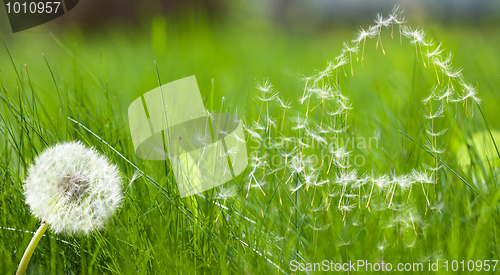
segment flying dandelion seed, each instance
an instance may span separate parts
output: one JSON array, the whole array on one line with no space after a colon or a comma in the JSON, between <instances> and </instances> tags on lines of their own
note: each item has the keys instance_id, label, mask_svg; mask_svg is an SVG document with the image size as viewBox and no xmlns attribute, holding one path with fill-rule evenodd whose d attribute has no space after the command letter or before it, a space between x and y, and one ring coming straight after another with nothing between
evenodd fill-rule
<instances>
[{"instance_id":1,"label":"flying dandelion seed","mask_svg":"<svg viewBox=\"0 0 500 275\"><path fill-rule=\"evenodd\" d=\"M236 196L238 192L238 189L236 185L232 185L234 186L222 186L219 190L217 194L214 198L215 199L221 200L225 200Z\"/></svg>"},{"instance_id":2,"label":"flying dandelion seed","mask_svg":"<svg viewBox=\"0 0 500 275\"><path fill-rule=\"evenodd\" d=\"M327 223L329 224L326 224L322 226L315 227L314 225L309 224L307 225L313 229L313 230L318 231L323 231L327 229L331 226L331 223Z\"/></svg>"}]
</instances>

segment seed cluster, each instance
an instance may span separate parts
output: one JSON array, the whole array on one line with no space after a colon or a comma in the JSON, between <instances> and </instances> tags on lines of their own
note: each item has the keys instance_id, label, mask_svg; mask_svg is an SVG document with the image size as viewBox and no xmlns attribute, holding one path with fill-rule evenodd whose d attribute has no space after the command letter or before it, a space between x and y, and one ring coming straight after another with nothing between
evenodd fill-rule
<instances>
[{"instance_id":1,"label":"seed cluster","mask_svg":"<svg viewBox=\"0 0 500 275\"><path fill-rule=\"evenodd\" d=\"M428 209L439 212L443 209L443 201L435 192L438 171L444 167L436 160L444 151L437 138L444 135L447 129L438 129L436 120L443 117L450 105L462 102L467 116L467 105L481 102L477 95L478 89L465 81L461 68L454 68L451 61L452 57L451 53L445 55L441 45L435 46L422 29L413 29L405 24L405 19L397 5L387 17L378 14L373 25L366 29L360 28L356 37L352 41L344 43L341 53L322 70L311 76L303 76L304 86L302 96L297 103L304 106L305 112L294 112L292 102L285 100L269 80L257 85L258 99L261 103L259 119L244 122L245 131L252 142L263 145L266 150L254 150L251 154L245 192L247 198L252 188L266 196L278 196L280 201L292 198L298 191L307 193L309 214L334 208L341 212L344 222L348 213L361 208L369 211L389 209L403 213L389 223L390 227L398 224L398 228L410 229L417 234L417 225L422 222L420 213L409 203L401 203L409 200L413 189L418 188L425 197L426 208L423 214L427 214ZM422 111L424 119L428 120L426 147L435 157L433 163L425 163L420 167L414 167L410 173L399 175L393 172L388 174L360 173L355 166L351 149L346 141L349 131L349 113L354 107L348 98L342 92L339 78L355 76L353 62L363 62L366 40L376 39L375 47L385 53L382 42L381 32L388 28L394 38L394 27L398 28L400 41L406 38L415 49L416 58L424 68L435 73L434 83L428 97L421 99L427 109ZM217 198L228 198L237 194L235 187L220 188ZM328 223L312 227L319 230L328 229ZM272 117L270 108L280 113L280 117ZM267 191L270 182L280 186ZM282 133L295 132L295 136L286 136ZM350 73L346 73L346 66L350 66ZM292 116L287 116L287 112L293 112ZM287 190L288 194L284 194L282 190ZM321 196L326 192L327 196Z\"/></svg>"}]
</instances>

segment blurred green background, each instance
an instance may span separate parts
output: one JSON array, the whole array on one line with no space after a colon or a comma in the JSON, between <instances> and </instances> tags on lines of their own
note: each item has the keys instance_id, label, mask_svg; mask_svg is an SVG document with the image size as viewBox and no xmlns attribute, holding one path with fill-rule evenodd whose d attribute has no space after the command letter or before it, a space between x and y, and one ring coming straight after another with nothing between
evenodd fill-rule
<instances>
[{"instance_id":1,"label":"blurred green background","mask_svg":"<svg viewBox=\"0 0 500 275\"><path fill-rule=\"evenodd\" d=\"M34 85L44 97L51 98L46 104L57 104L58 94L53 90L52 77L42 53L50 65L59 86L66 87L76 95L95 90L98 97L104 91L109 91L122 116L126 117L128 105L140 95L158 86L155 63L158 67L162 84L191 75L196 75L206 107L212 110L220 110L224 97L225 108L231 108L242 117L257 118L253 101L256 95L255 84L269 78L285 98L295 102L302 94L302 77L312 75L323 68L341 52L343 42L352 40L358 29L372 24L376 13L388 14L396 3L404 10L408 25L415 27L422 26L432 40L454 55L453 61L456 67L461 67L466 80L478 85L485 109L494 117L500 117L500 110L497 106L500 96L496 91L500 73L496 61L500 59L498 48L500 36L500 6L497 1L369 1L285 1L193 1L83 1L65 16L43 25L20 33L10 34L6 17L2 18L2 30L14 58L16 67L22 72L25 63L29 69ZM344 90L355 106L353 119L356 126L366 136L386 126L379 119L365 120L389 109L409 118L417 106L414 101L420 99L410 92L414 59L412 48L407 41L402 47L392 40L385 56L372 45L367 44L365 66L355 65L357 72L350 87ZM6 51L1 51L1 77L7 84L15 75ZM393 120L391 135L397 135L397 124ZM493 128L500 128L499 122L491 121ZM428 87L420 86L421 92L426 94ZM50 113L58 108L48 108Z\"/></svg>"},{"instance_id":2,"label":"blurred green background","mask_svg":"<svg viewBox=\"0 0 500 275\"><path fill-rule=\"evenodd\" d=\"M119 100L124 112L133 99L157 85L154 61L156 61L164 83L191 75L196 75L202 91L206 97L214 78L218 104L223 94L229 103L239 100L249 101L256 82L268 77L285 93L292 94L300 90L299 76L312 74L338 55L344 41L351 40L359 27L372 24L376 13L387 14L395 4L400 4L411 27L424 26L434 40L443 43L443 47L454 54L457 66L464 67L464 74L471 83L481 82L480 90L489 89L498 82L498 67L490 60L498 60L500 54L496 49L499 37L500 4L496 1L369 1L289 1L285 0L263 1L222 1L218 0L162 1L90 1L81 1L76 8L59 19L20 33L11 34L4 9L0 11L0 26L19 68L25 63L34 72L33 79L39 81L50 79L42 53L53 66L57 80L71 84L78 78L85 85L102 89L105 85L102 76L101 53L110 91L120 95ZM2 79L9 79L14 75L5 51L1 51ZM87 68L75 75L74 69L83 65ZM87 71L94 74L89 82ZM390 60L383 63L393 66Z\"/></svg>"},{"instance_id":3,"label":"blurred green background","mask_svg":"<svg viewBox=\"0 0 500 275\"><path fill-rule=\"evenodd\" d=\"M10 34L5 11L0 9L0 29L6 38L18 67L25 63L35 72L34 79L49 79L42 52L53 65L56 76L63 81L70 81L75 77L85 80L90 75L80 72L77 76L72 73L76 57L77 66L83 65L97 77L90 81L83 81L87 86L104 86L101 74L101 52L104 59L104 67L111 91L120 94L120 101L124 107L139 95L153 88L157 83L154 63L156 59L164 83L190 75L196 75L202 89L205 93L209 90L211 78L215 80L217 96L224 94L229 102L243 98L248 99L256 82L268 76L286 93L294 93L300 74L310 75L340 53L343 41L351 40L359 26L368 27L377 13L388 13L395 4L399 4L411 26L424 26L436 42L443 42L443 46L454 54L458 66L468 65L464 72L471 83L482 81L490 83L480 87L486 89L497 83L498 78L483 79L476 68L480 67L485 76L498 76L498 67L487 61L498 60L499 51L495 51L499 34L500 4L496 1L369 1L289 1L285 0L263 1L222 1L218 0L162 1L90 1L80 1L77 8L59 19L20 33ZM2 76L7 79L14 75L4 51L2 51Z\"/></svg>"}]
</instances>

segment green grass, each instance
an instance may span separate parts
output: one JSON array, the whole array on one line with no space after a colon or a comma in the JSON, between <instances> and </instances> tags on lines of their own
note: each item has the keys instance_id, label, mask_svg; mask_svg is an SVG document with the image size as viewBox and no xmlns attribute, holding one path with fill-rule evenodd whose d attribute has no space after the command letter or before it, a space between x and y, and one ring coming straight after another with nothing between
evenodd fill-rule
<instances>
[{"instance_id":1,"label":"green grass","mask_svg":"<svg viewBox=\"0 0 500 275\"><path fill-rule=\"evenodd\" d=\"M58 35L38 34L4 37L13 62L5 50L0 50L0 142L1 146L0 171L0 270L8 275L14 272L31 238L40 221L31 215L22 195L22 182L34 157L47 147L61 141L80 140L106 154L123 171L125 198L123 206L104 230L85 236L54 235L49 229L37 248L28 268L32 274L135 274L290 273L290 259L306 262L365 260L372 262L423 262L440 260L498 260L499 214L499 157L491 139L500 128L499 94L497 90L500 57L496 47L500 39L498 27L478 28L430 24L424 27L432 38L454 54L454 66L464 68L464 79L479 87L482 112L474 105L474 116L462 106L452 104L435 126L449 129L438 141L448 149L438 157L447 166L437 172L435 185L429 194L430 208L419 184L410 190L375 190L369 207L359 204L350 213L337 210L337 198L326 211L315 211L336 187L312 187L292 193L289 189L304 181L303 176L293 176L290 183L284 184L292 174L288 168L259 177L267 183L261 188L247 188L249 169L226 186L237 186L239 194L226 200L212 200L219 189L210 190L199 196L180 198L168 162L140 160L134 153L127 121L127 107L136 97L158 86L157 67L162 84L195 74L207 109L236 113L250 125L253 119L263 123L268 115L276 117L277 129L261 133L272 137L271 145L281 136L302 138L301 132L291 130L292 122L287 118L281 131L283 109L269 104L269 115L266 106L257 100L256 83L268 77L283 98L295 102L286 117L305 114L306 106L297 104L303 92L302 74L312 75L340 53L343 41L350 41L357 28L325 29L314 32L282 29L271 24L250 25L246 22L210 23L206 20L169 21L157 16L151 23L134 26L116 26L88 33L71 26ZM426 141L422 98L427 96L435 78L434 71L426 68L415 57L414 47L405 40L402 46L385 31L382 38L386 54L375 48L375 40L367 41L364 64L354 63L354 77L345 77L342 70L331 80L339 82L344 95L350 98L354 108L344 120L335 122L351 126L340 140L355 156L362 155L367 162L357 168L359 173L397 175L406 174L423 163L434 164L434 158L418 145ZM283 158L285 153L273 147L253 149L257 144L248 137L248 151L262 156ZM351 138L381 136L376 148L360 149L347 142ZM321 166L321 176L334 179L343 169ZM309 114L312 123L328 123L319 107ZM139 168L146 176L128 184ZM317 154L318 150L304 149L304 154ZM359 191L369 195L371 185Z\"/></svg>"}]
</instances>

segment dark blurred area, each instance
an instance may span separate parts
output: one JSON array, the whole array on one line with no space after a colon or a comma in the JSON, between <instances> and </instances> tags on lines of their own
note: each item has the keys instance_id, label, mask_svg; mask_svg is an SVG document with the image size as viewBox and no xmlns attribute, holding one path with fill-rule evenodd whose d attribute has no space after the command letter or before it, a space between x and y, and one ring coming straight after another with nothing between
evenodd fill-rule
<instances>
[{"instance_id":1,"label":"dark blurred area","mask_svg":"<svg viewBox=\"0 0 500 275\"><path fill-rule=\"evenodd\" d=\"M376 13L388 14L395 5L399 6L418 23L431 21L446 24L471 24L475 25L497 23L500 18L500 1L496 0L384 0L377 1L363 0L254 0L250 1L234 0L81 0L77 7L58 21L62 24L73 22L84 28L98 28L104 24L114 21L138 22L145 18L151 17L158 14L162 14L172 19L180 18L187 13L199 13L212 20L223 20L227 18L245 20L267 20L287 26L300 25L326 25L371 21Z\"/></svg>"},{"instance_id":2,"label":"dark blurred area","mask_svg":"<svg viewBox=\"0 0 500 275\"><path fill-rule=\"evenodd\" d=\"M457 23L464 23L477 24L486 23L500 19L500 1L496 0L381 0L375 1L357 0L273 0L273 8L274 16L282 21L290 22L299 18L302 20L315 20L319 22L334 23L348 23L364 21L372 21L375 14L382 13L385 15L390 12L393 7L397 5L404 9L406 14L410 14L414 17L420 17L421 20L428 20L446 24Z\"/></svg>"},{"instance_id":3,"label":"dark blurred area","mask_svg":"<svg viewBox=\"0 0 500 275\"><path fill-rule=\"evenodd\" d=\"M371 24L377 13L388 14L396 4L400 7L409 21L415 26L433 23L444 25L466 25L484 27L496 27L500 21L500 0L79 0L78 5L64 15L37 29L31 29L24 33L34 33L48 30L55 31L74 26L83 31L98 32L103 28L112 26L129 27L135 25L139 26L141 31L145 26L151 26L150 22L156 18L164 18L169 22L183 21L195 24L201 20L205 23L214 22L226 26L237 26L240 22L249 27L258 27L267 26L280 27L308 32L323 28L348 26L352 28L358 26ZM0 31L10 33L10 26L5 9L0 9Z\"/></svg>"},{"instance_id":4,"label":"dark blurred area","mask_svg":"<svg viewBox=\"0 0 500 275\"><path fill-rule=\"evenodd\" d=\"M223 13L224 7L224 1L218 0L80 0L79 5L60 21L60 24L75 23L84 28L98 28L107 23L112 22L124 22L137 23L144 18L151 17L160 14L166 15L170 18L175 19L182 16L187 13L199 12L213 16L218 16Z\"/></svg>"}]
</instances>

